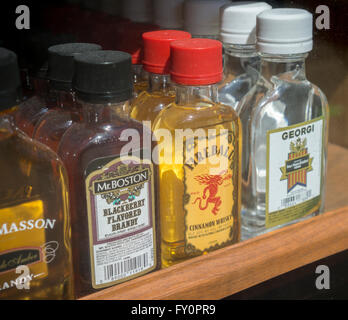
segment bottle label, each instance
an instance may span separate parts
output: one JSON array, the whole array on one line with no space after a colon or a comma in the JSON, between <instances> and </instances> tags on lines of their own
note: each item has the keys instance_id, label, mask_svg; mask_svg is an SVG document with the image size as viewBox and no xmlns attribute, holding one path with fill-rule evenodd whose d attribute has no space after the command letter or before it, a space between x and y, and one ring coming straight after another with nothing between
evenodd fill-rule
<instances>
[{"instance_id":1,"label":"bottle label","mask_svg":"<svg viewBox=\"0 0 348 320\"><path fill-rule=\"evenodd\" d=\"M270 131L267 134L267 167L266 172L267 176L266 197L266 228L270 228L288 223L318 211L321 203L321 187L322 181L324 122L324 118L318 118L311 121L305 122L295 125Z\"/></svg>"},{"instance_id":2,"label":"bottle label","mask_svg":"<svg viewBox=\"0 0 348 320\"><path fill-rule=\"evenodd\" d=\"M142 275L156 268L156 256L154 202L154 184L153 167L151 163L134 157L122 157L122 162L119 157L107 157L92 161L88 166L86 172L86 187L88 215L92 282L92 286L96 289L113 285Z\"/></svg>"},{"instance_id":3,"label":"bottle label","mask_svg":"<svg viewBox=\"0 0 348 320\"><path fill-rule=\"evenodd\" d=\"M8 289L17 290L24 288L30 289L31 281L47 277L48 273L48 266L54 259L59 246L58 241L46 241L46 232L55 228L56 220L44 218L44 206L42 200L35 200L0 209L0 299L1 293ZM24 273L18 271L21 266L27 266Z\"/></svg>"},{"instance_id":4,"label":"bottle label","mask_svg":"<svg viewBox=\"0 0 348 320\"><path fill-rule=\"evenodd\" d=\"M225 132L211 135L207 138L202 138L208 147L203 150L199 150L199 145L201 141L200 137L195 137L193 141L186 140L184 151L184 185L185 189L184 198L185 222L185 251L188 253L200 253L213 250L231 243L234 236L233 231L236 218L239 214L235 212L237 201L237 195L238 191L235 187L237 179L237 173L233 166L236 160L236 156L233 133L226 130L220 130Z\"/></svg>"}]
</instances>

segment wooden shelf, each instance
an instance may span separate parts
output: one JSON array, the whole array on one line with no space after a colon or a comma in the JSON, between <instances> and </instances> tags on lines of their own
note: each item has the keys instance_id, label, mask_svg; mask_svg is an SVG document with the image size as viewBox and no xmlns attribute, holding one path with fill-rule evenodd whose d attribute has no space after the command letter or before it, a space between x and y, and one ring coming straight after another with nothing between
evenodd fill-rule
<instances>
[{"instance_id":1,"label":"wooden shelf","mask_svg":"<svg viewBox=\"0 0 348 320\"><path fill-rule=\"evenodd\" d=\"M326 213L310 219L266 234L182 263L98 292L81 299L135 300L146 299L220 299L285 273L344 250L348 249L348 198L347 194L348 178L348 150L331 144L329 150L327 187L326 196Z\"/></svg>"}]
</instances>

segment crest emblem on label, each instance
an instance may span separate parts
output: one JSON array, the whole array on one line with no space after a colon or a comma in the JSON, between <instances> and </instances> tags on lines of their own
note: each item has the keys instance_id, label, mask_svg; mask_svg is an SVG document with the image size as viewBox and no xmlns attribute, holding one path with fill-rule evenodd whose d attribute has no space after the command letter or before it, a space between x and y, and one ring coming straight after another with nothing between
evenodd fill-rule
<instances>
[{"instance_id":1,"label":"crest emblem on label","mask_svg":"<svg viewBox=\"0 0 348 320\"><path fill-rule=\"evenodd\" d=\"M280 180L287 180L287 191L288 193L292 190L298 185L306 187L307 185L307 173L313 170L312 166L313 158L310 158L310 154L308 152L307 144L307 140L305 137L302 141L299 137L295 142L293 140L290 144L290 153L288 153L288 160L286 160L285 166L280 168L282 173Z\"/></svg>"}]
</instances>

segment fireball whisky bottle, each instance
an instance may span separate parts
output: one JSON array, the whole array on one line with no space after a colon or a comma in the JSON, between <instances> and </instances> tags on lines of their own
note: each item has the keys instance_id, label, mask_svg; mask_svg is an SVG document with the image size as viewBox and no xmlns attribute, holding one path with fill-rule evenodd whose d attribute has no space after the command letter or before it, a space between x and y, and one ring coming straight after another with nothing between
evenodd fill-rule
<instances>
[{"instance_id":1,"label":"fireball whisky bottle","mask_svg":"<svg viewBox=\"0 0 348 320\"><path fill-rule=\"evenodd\" d=\"M42 116L36 124L34 129L33 138L42 143L50 147L53 151L57 152L58 146L61 138L65 132L73 123L81 120L82 111L80 107L76 101L75 96L72 90L72 80L74 73L74 56L83 52L101 50L100 46L96 44L80 43L70 43L52 46L48 50L49 54L48 67L48 77L50 80L50 89L51 97L54 98L54 108Z\"/></svg>"},{"instance_id":2,"label":"fireball whisky bottle","mask_svg":"<svg viewBox=\"0 0 348 320\"><path fill-rule=\"evenodd\" d=\"M164 268L195 256L203 254L239 241L240 229L240 189L241 131L239 118L230 106L219 104L217 99L218 91L217 84L222 78L222 43L216 40L206 39L192 39L171 42L171 77L176 93L175 101L160 112L154 123L154 134L159 142L159 205L160 209L162 264ZM162 136L163 132L168 132Z\"/></svg>"},{"instance_id":3,"label":"fireball whisky bottle","mask_svg":"<svg viewBox=\"0 0 348 320\"><path fill-rule=\"evenodd\" d=\"M73 290L70 239L70 222L68 213L67 190L67 179L63 165L56 155L47 147L30 139L14 126L10 115L0 116L0 265L0 299L73 299ZM17 102L15 93L18 92L19 80L19 73L16 64L16 57L14 53L0 49L0 72L2 76L0 80L0 110L10 110Z\"/></svg>"},{"instance_id":4,"label":"fireball whisky bottle","mask_svg":"<svg viewBox=\"0 0 348 320\"><path fill-rule=\"evenodd\" d=\"M175 40L186 39L192 38L188 32L173 30L161 30L159 31L147 32L143 34L144 48L144 53L143 66L145 71L149 72L149 76L148 89L140 94L132 103L131 117L139 121L151 121L151 125L158 114L165 106L174 101L175 94L170 82L169 70L170 52L170 43Z\"/></svg>"},{"instance_id":5,"label":"fireball whisky bottle","mask_svg":"<svg viewBox=\"0 0 348 320\"><path fill-rule=\"evenodd\" d=\"M261 55L261 75L255 87L243 98L237 109L242 122L243 130L242 199L242 239L246 239L316 215L323 210L327 149L329 112L326 97L319 88L308 81L305 74L305 59L312 48L312 16L309 12L299 9L276 9L263 11L257 18L257 45Z\"/></svg>"},{"instance_id":6,"label":"fireball whisky bottle","mask_svg":"<svg viewBox=\"0 0 348 320\"><path fill-rule=\"evenodd\" d=\"M143 125L129 117L129 101L132 97L131 55L117 51L96 51L78 55L75 59L74 89L83 109L83 120L72 125L63 136L58 151L67 168L70 186L70 205L72 221L72 242L76 295L80 297L100 289L120 283L147 273L158 267L156 212L155 199L155 184L157 169L151 162L151 132L146 133L150 138L149 146L143 142ZM129 135L135 135L134 153L129 153L127 147ZM149 130L144 127L144 134Z\"/></svg>"}]
</instances>

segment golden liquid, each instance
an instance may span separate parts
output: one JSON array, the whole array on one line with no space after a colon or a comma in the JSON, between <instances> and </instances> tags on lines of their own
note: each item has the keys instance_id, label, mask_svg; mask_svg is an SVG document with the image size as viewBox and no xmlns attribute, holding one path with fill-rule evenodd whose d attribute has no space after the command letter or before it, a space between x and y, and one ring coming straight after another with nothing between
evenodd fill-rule
<instances>
[{"instance_id":1,"label":"golden liquid","mask_svg":"<svg viewBox=\"0 0 348 320\"><path fill-rule=\"evenodd\" d=\"M140 95L142 92L147 90L148 88L148 81L146 80L142 80L144 81L141 81L133 83L134 93L136 97Z\"/></svg>"},{"instance_id":2,"label":"golden liquid","mask_svg":"<svg viewBox=\"0 0 348 320\"><path fill-rule=\"evenodd\" d=\"M173 102L175 98L175 95L174 91L171 91L164 93L160 91L155 91L150 93L147 91L143 91L137 98L133 100L132 104L131 117L136 120L141 121L151 121L151 128L155 119L161 110L169 104Z\"/></svg>"},{"instance_id":3,"label":"golden liquid","mask_svg":"<svg viewBox=\"0 0 348 320\"><path fill-rule=\"evenodd\" d=\"M0 120L0 265L0 299L73 299L73 290L70 239L70 224L68 212L66 175L61 163L49 149L2 124ZM29 268L29 275L35 276L29 281L30 289L18 288L13 282L25 272L16 273L16 265L23 265ZM34 249L39 259L32 260L28 258L26 249ZM19 250L24 250L23 254L17 255Z\"/></svg>"},{"instance_id":4,"label":"golden liquid","mask_svg":"<svg viewBox=\"0 0 348 320\"><path fill-rule=\"evenodd\" d=\"M216 129L218 133L222 129L226 129L233 133L235 137L233 144L234 149L236 153L234 161L231 168L234 173L233 185L234 195L230 195L234 202L233 230L230 243L238 242L240 237L240 217L239 215L241 202L240 195L240 180L241 142L241 132L239 119L232 109L226 106L209 102L201 102L198 104L180 106L173 103L160 113L153 128L155 135L157 129L165 128L171 132L172 140L167 142L160 140L159 144L163 143L160 154L159 175L159 204L161 221L161 234L162 266L167 267L201 254L205 254L209 251L197 252L189 252L186 247L185 240L186 225L185 224L185 215L189 215L190 212L185 213L184 195L187 188L184 181L184 164L174 164L175 146L174 141L175 133L175 129L184 129L189 128L193 130L200 128L204 130L207 136L208 129ZM167 150L171 148L173 145L172 164L168 163L162 158L164 154L163 150ZM183 150L176 150L178 155L183 154ZM222 204L221 211L224 211L224 204ZM181 155L181 163L183 159Z\"/></svg>"}]
</instances>

